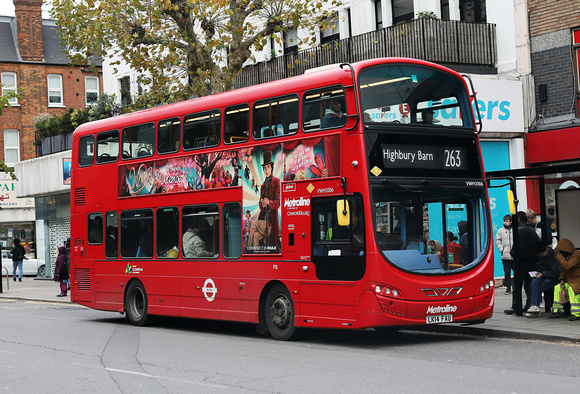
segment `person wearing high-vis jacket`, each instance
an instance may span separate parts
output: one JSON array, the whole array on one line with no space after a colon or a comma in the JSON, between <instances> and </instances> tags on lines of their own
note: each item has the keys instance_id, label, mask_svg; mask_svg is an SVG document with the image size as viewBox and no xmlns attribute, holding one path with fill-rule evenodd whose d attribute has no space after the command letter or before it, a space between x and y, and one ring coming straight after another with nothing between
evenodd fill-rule
<instances>
[{"instance_id":1,"label":"person wearing high-vis jacket","mask_svg":"<svg viewBox=\"0 0 580 394\"><path fill-rule=\"evenodd\" d=\"M570 313L569 320L572 321L580 320L580 253L569 239L563 238L558 242L555 252L560 268L559 282L554 288L554 301L551 313L548 318L553 318L562 317L564 313L563 308L563 303L561 297L561 290L565 290L568 295L570 306Z\"/></svg>"}]
</instances>

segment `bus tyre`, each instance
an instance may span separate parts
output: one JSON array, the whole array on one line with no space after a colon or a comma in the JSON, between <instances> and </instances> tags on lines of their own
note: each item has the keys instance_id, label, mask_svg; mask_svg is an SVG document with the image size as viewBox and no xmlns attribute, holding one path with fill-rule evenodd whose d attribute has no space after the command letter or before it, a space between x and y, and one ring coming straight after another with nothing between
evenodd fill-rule
<instances>
[{"instance_id":1,"label":"bus tyre","mask_svg":"<svg viewBox=\"0 0 580 394\"><path fill-rule=\"evenodd\" d=\"M127 290L125 297L125 308L127 317L131 324L138 326L145 326L149 318L148 311L148 298L144 286L140 281L136 280L131 282Z\"/></svg>"},{"instance_id":2,"label":"bus tyre","mask_svg":"<svg viewBox=\"0 0 580 394\"><path fill-rule=\"evenodd\" d=\"M289 340L295 338L296 334L296 328L294 324L295 315L292 297L286 287L282 285L275 285L268 293L265 304L265 319L268 330L274 339L279 340Z\"/></svg>"}]
</instances>

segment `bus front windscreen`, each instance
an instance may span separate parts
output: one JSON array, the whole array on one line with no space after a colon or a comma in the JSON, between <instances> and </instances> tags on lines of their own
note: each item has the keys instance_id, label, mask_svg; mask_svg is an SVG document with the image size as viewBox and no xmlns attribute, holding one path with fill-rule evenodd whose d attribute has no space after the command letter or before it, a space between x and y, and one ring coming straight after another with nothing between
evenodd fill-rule
<instances>
[{"instance_id":1,"label":"bus front windscreen","mask_svg":"<svg viewBox=\"0 0 580 394\"><path fill-rule=\"evenodd\" d=\"M439 189L424 189L406 190L384 186L371 188L375 235L378 247L388 262L404 270L418 273L437 274L467 269L479 263L489 245L487 211L484 189L461 190Z\"/></svg>"},{"instance_id":2,"label":"bus front windscreen","mask_svg":"<svg viewBox=\"0 0 580 394\"><path fill-rule=\"evenodd\" d=\"M441 70L406 64L391 64L369 68L360 72L359 85L364 124L406 124L440 126L473 127L469 97L462 80Z\"/></svg>"}]
</instances>

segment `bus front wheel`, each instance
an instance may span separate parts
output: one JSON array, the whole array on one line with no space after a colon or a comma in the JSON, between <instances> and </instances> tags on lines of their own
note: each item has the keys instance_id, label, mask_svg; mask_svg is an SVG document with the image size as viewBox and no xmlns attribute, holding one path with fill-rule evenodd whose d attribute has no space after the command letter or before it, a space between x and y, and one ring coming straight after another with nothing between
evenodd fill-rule
<instances>
[{"instance_id":1,"label":"bus front wheel","mask_svg":"<svg viewBox=\"0 0 580 394\"><path fill-rule=\"evenodd\" d=\"M281 340L288 340L293 339L296 335L296 328L294 324L295 312L292 298L286 287L281 285L275 285L269 292L266 298L265 309L264 314L268 330L274 339Z\"/></svg>"},{"instance_id":2,"label":"bus front wheel","mask_svg":"<svg viewBox=\"0 0 580 394\"><path fill-rule=\"evenodd\" d=\"M142 326L146 324L148 320L148 301L146 292L143 284L138 280L130 283L125 296L125 308L128 320L134 325L138 326Z\"/></svg>"}]
</instances>

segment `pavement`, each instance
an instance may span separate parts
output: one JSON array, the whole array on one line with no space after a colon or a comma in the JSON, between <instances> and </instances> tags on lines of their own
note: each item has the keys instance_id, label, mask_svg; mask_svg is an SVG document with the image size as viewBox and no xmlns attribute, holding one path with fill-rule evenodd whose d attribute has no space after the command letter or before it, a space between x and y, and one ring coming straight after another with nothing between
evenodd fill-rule
<instances>
[{"instance_id":1,"label":"pavement","mask_svg":"<svg viewBox=\"0 0 580 394\"><path fill-rule=\"evenodd\" d=\"M580 321L570 322L567 318L553 319L547 319L547 314L542 312L540 317L534 318L527 318L523 316L507 315L503 311L511 307L512 295L504 295L505 288L498 286L495 290L496 294L494 312L492 317L482 324L470 325L455 323L433 325L418 327L409 327L405 329L423 331L513 339L538 340L553 342L559 342L580 343ZM2 277L3 291L0 295L0 299L15 299L33 301L64 303L71 303L69 294L65 297L56 297L60 292L59 284L50 279L24 277L22 282L15 282L10 278Z\"/></svg>"}]
</instances>

